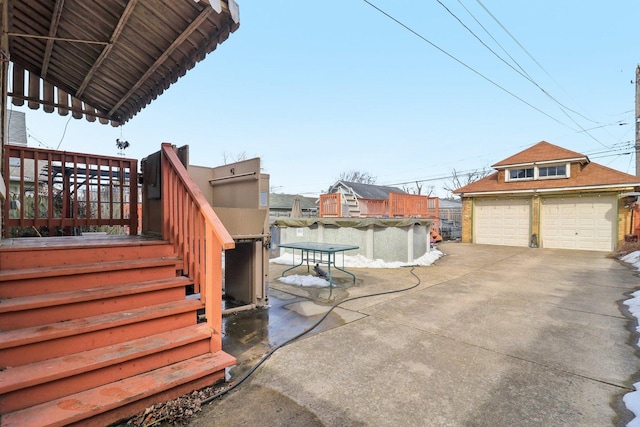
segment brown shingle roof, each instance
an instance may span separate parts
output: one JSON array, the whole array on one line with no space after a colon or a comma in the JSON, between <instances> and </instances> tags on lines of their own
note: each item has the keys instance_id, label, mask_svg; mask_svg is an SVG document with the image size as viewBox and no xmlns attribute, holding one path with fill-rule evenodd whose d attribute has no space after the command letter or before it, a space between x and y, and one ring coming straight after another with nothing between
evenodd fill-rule
<instances>
[{"instance_id":1,"label":"brown shingle roof","mask_svg":"<svg viewBox=\"0 0 640 427\"><path fill-rule=\"evenodd\" d=\"M453 191L457 194L469 193L518 192L530 190L550 190L559 189L609 187L613 186L632 187L640 186L640 178L596 163L586 163L578 164L574 163L569 178L533 180L505 182L504 171L498 171L484 178ZM543 141L494 165L500 168L513 164L530 163L545 161L576 159L588 159L582 154L561 148Z\"/></svg>"},{"instance_id":2,"label":"brown shingle roof","mask_svg":"<svg viewBox=\"0 0 640 427\"><path fill-rule=\"evenodd\" d=\"M545 141L541 141L533 146L495 164L491 167L499 168L511 165L537 162L583 158L588 161L587 156L549 143Z\"/></svg>"}]
</instances>

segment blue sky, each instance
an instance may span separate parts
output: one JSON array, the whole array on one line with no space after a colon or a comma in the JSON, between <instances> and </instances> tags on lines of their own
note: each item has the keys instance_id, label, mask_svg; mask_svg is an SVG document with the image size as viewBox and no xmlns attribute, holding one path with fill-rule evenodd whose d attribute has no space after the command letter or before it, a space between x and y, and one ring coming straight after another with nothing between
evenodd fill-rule
<instances>
[{"instance_id":1,"label":"blue sky","mask_svg":"<svg viewBox=\"0 0 640 427\"><path fill-rule=\"evenodd\" d=\"M630 148L634 143L635 71L638 62L640 1L632 0L607 1L577 0L522 2L479 0L345 0L338 2L269 0L239 0L240 28L203 61L120 129L27 109L28 145L116 156L115 138L131 142L124 155L139 159L159 149L162 142L189 146L192 165L216 166L239 156L260 157L274 192L316 195L326 190L344 171L367 171L379 184L413 188L418 180L426 191L432 186L435 195L446 196L442 186L454 168L461 172L483 169L542 140L588 155L593 161L634 175L635 159Z\"/></svg>"}]
</instances>

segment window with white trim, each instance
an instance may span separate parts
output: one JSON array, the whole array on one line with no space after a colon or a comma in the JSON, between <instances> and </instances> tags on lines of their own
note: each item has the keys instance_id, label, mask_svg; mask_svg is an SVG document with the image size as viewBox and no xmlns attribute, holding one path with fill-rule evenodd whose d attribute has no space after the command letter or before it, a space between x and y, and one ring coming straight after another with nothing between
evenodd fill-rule
<instances>
[{"instance_id":1,"label":"window with white trim","mask_svg":"<svg viewBox=\"0 0 640 427\"><path fill-rule=\"evenodd\" d=\"M566 170L566 165L556 165L552 166L538 167L538 175L540 178L567 177Z\"/></svg>"},{"instance_id":2,"label":"window with white trim","mask_svg":"<svg viewBox=\"0 0 640 427\"><path fill-rule=\"evenodd\" d=\"M533 167L529 168L509 169L509 181L520 180L529 180L534 178L534 168Z\"/></svg>"},{"instance_id":3,"label":"window with white trim","mask_svg":"<svg viewBox=\"0 0 640 427\"><path fill-rule=\"evenodd\" d=\"M507 182L529 180L538 180L560 178L569 178L569 163L558 164L541 166L534 165L530 167L526 167L507 169L505 175L505 179Z\"/></svg>"}]
</instances>

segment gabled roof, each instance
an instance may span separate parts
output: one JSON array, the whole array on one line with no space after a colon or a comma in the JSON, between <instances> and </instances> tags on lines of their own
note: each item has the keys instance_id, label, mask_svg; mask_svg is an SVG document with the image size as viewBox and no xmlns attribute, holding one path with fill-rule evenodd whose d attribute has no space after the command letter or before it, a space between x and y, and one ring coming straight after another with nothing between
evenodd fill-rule
<instances>
[{"instance_id":1,"label":"gabled roof","mask_svg":"<svg viewBox=\"0 0 640 427\"><path fill-rule=\"evenodd\" d=\"M295 198L298 197L300 200L300 206L302 210L317 210L317 206L314 199L298 195L285 194L271 193L269 197L269 207L272 209L292 209Z\"/></svg>"},{"instance_id":2,"label":"gabled roof","mask_svg":"<svg viewBox=\"0 0 640 427\"><path fill-rule=\"evenodd\" d=\"M457 208L461 208L462 206L462 201L458 199L459 200L444 199L440 198L438 204L439 208L442 209Z\"/></svg>"},{"instance_id":3,"label":"gabled roof","mask_svg":"<svg viewBox=\"0 0 640 427\"><path fill-rule=\"evenodd\" d=\"M75 118L85 117L92 122L97 118L103 123L122 124L130 119L223 42L239 27L238 7L234 0L102 0L98 1L78 0L7 0L0 2L0 15L6 13L2 28L3 34L8 34L8 43L0 46L3 60L9 59L13 63L12 102L16 105L23 105L25 101L32 110L42 105L45 111L52 112L57 109L62 116L71 111Z\"/></svg>"},{"instance_id":4,"label":"gabled roof","mask_svg":"<svg viewBox=\"0 0 640 427\"><path fill-rule=\"evenodd\" d=\"M455 194L484 193L496 193L544 191L555 191L577 189L589 189L593 190L618 187L623 188L640 186L640 178L593 162L589 162L585 155L565 149L543 141L526 150L497 163L494 167L501 169L509 165L556 161L565 161L572 160L572 163L581 163L580 171L576 173L572 172L569 178L528 180L505 182L504 172L496 172L486 177L455 190Z\"/></svg>"},{"instance_id":5,"label":"gabled roof","mask_svg":"<svg viewBox=\"0 0 640 427\"><path fill-rule=\"evenodd\" d=\"M338 181L329 188L328 193L335 193L341 186L350 188L358 198L371 199L388 199L390 193L399 193L404 194L406 192L396 187L383 186L344 181Z\"/></svg>"},{"instance_id":6,"label":"gabled roof","mask_svg":"<svg viewBox=\"0 0 640 427\"><path fill-rule=\"evenodd\" d=\"M588 158L583 154L572 151L549 143L544 140L530 147L491 166L494 168L499 169L513 165L526 164L531 164L537 162L559 161L566 160L575 160L580 159L584 162L589 162Z\"/></svg>"}]
</instances>

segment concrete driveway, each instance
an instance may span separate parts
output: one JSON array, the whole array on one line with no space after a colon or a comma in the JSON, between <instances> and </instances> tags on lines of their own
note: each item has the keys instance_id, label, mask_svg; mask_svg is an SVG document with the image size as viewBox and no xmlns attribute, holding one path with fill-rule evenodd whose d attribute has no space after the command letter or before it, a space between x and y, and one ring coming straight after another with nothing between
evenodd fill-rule
<instances>
[{"instance_id":1,"label":"concrete driveway","mask_svg":"<svg viewBox=\"0 0 640 427\"><path fill-rule=\"evenodd\" d=\"M474 245L447 243L439 247L446 255L432 266L413 269L421 284L409 291L345 302L331 315L340 317L331 327L282 347L241 386L206 407L190 424L194 426L278 425L287 426L623 426L634 417L625 409L622 398L639 378L640 364L636 346L635 322L622 303L640 284L635 272L603 253ZM357 285L336 289L336 295L309 294L310 303L325 311L332 300L403 288L419 283L411 269L356 270ZM272 266L271 285L274 292L297 293L306 291L275 281L284 267Z\"/></svg>"}]
</instances>

